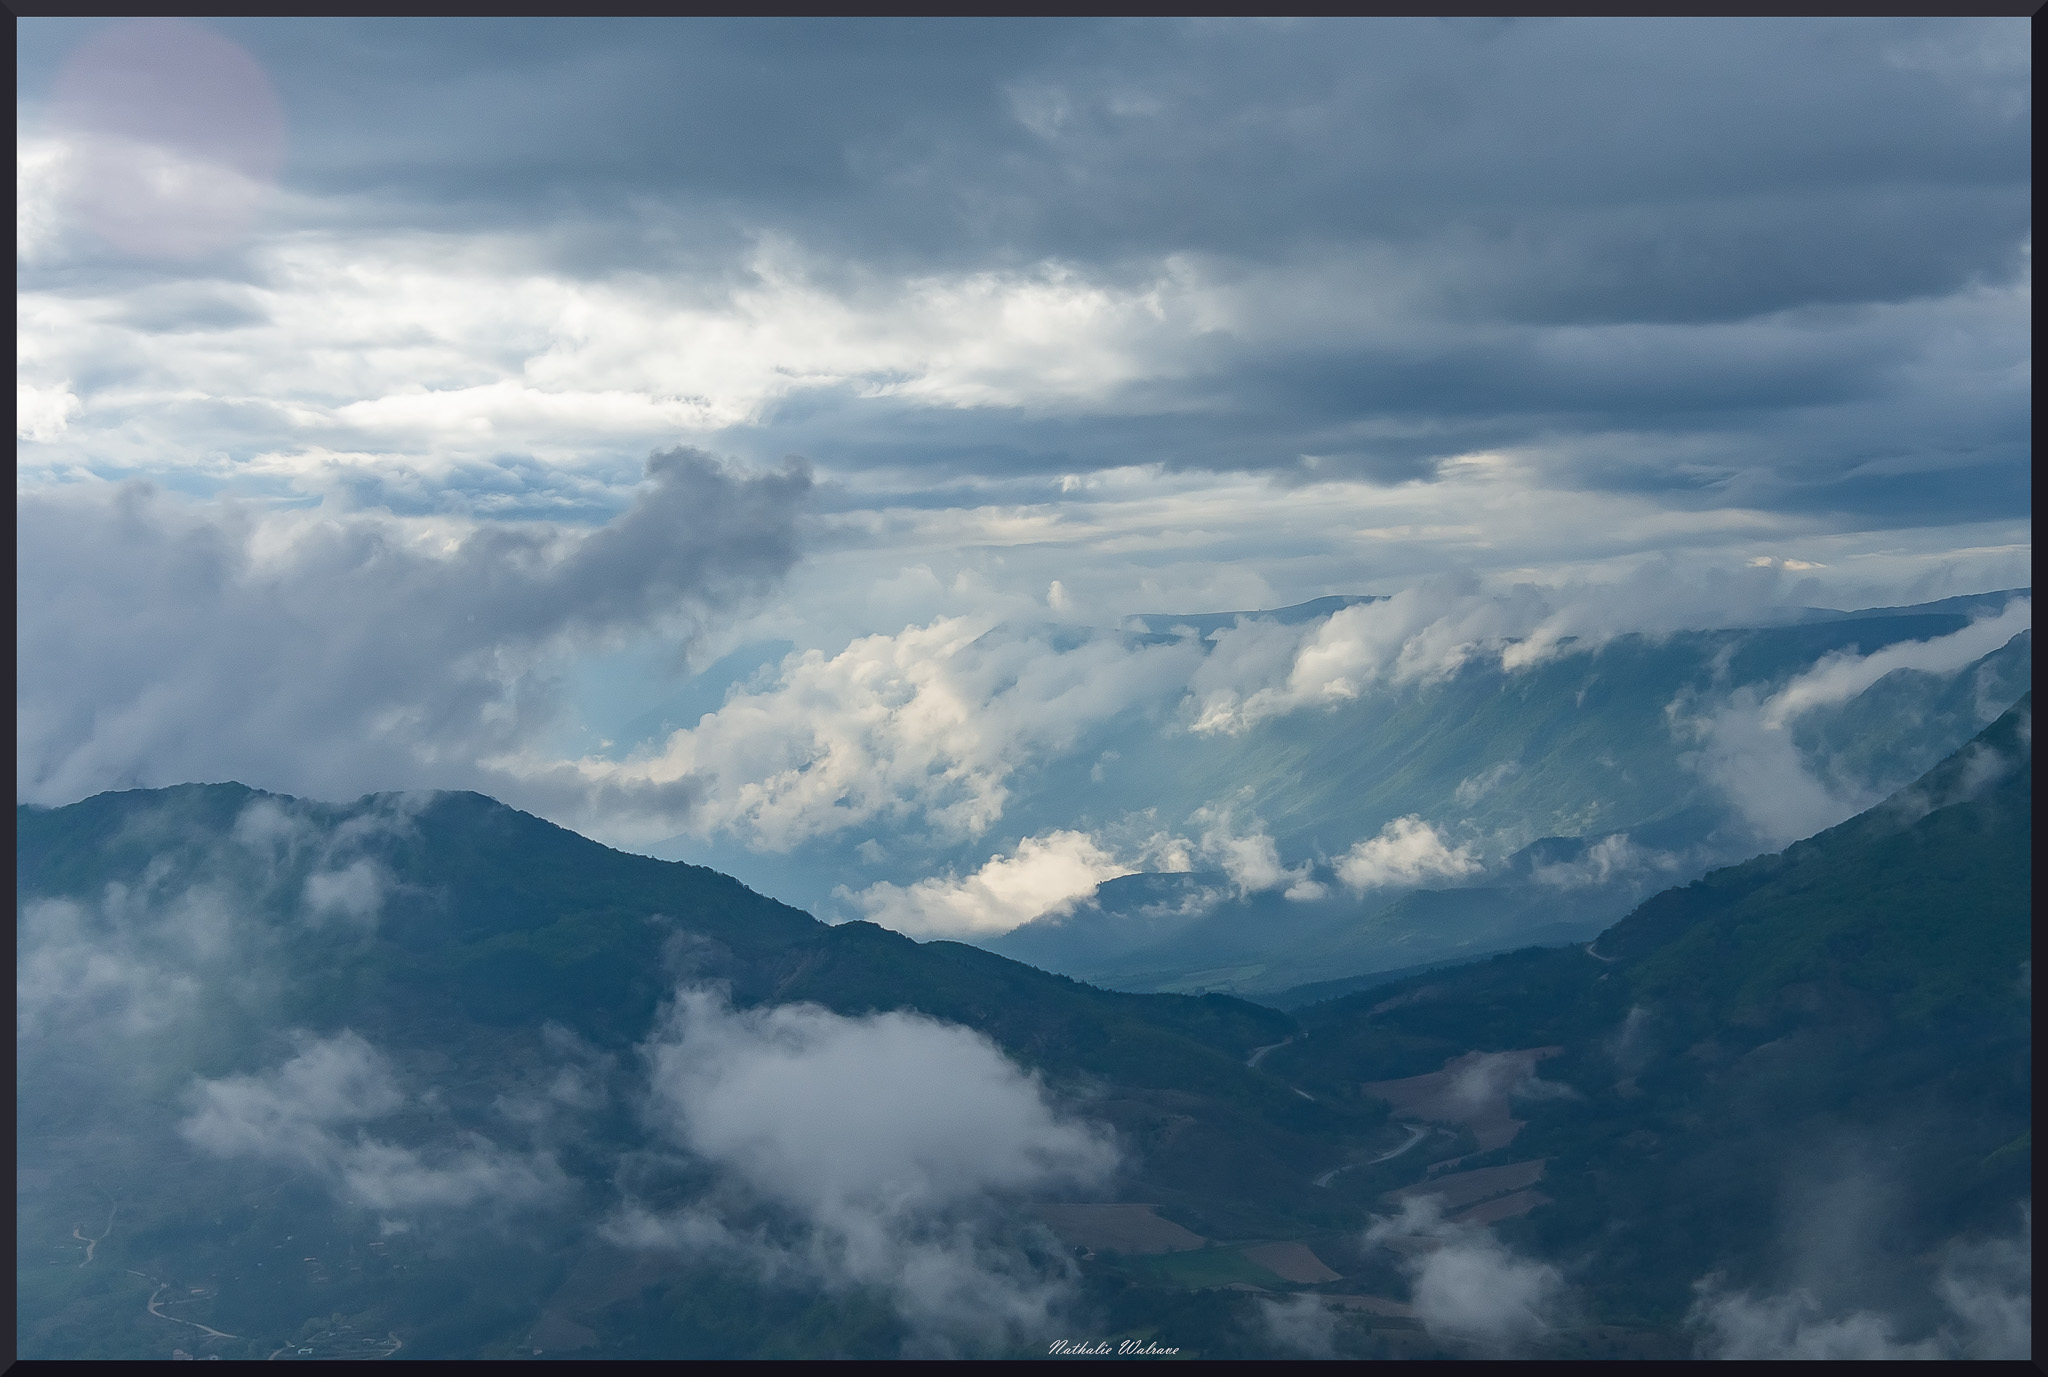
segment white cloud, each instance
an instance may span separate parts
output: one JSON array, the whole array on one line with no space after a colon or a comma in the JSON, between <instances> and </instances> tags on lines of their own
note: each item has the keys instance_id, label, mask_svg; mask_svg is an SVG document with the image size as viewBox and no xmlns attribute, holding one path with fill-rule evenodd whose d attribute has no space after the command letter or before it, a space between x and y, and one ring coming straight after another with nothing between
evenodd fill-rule
<instances>
[{"instance_id":1,"label":"white cloud","mask_svg":"<svg viewBox=\"0 0 2048 1377\"><path fill-rule=\"evenodd\" d=\"M365 928L375 924L390 879L364 848L405 833L420 799L389 795L337 824L322 823L294 799L256 798L239 811L223 839L195 846L177 801L137 812L128 822L128 838L165 847L138 875L75 898L22 894L17 939L17 1033L23 1047L42 1055L87 1054L104 1058L101 1075L154 1074L161 1069L157 1048L177 1046L231 1009L245 1013L271 1008L279 997L278 949L335 917Z\"/></svg>"},{"instance_id":2,"label":"white cloud","mask_svg":"<svg viewBox=\"0 0 2048 1377\"><path fill-rule=\"evenodd\" d=\"M318 917L339 916L358 923L373 923L382 907L389 884L389 878L377 862L365 857L356 859L343 868L318 872L308 876L304 890L304 903L308 912Z\"/></svg>"},{"instance_id":3,"label":"white cloud","mask_svg":"<svg viewBox=\"0 0 2048 1377\"><path fill-rule=\"evenodd\" d=\"M197 1084L198 1107L181 1125L181 1132L195 1144L219 1156L251 1156L291 1160L323 1168L345 1147L332 1134L333 1127L386 1116L405 1102L384 1060L360 1035L346 1031L331 1038L310 1041L298 1054L265 1076L230 1076Z\"/></svg>"},{"instance_id":4,"label":"white cloud","mask_svg":"<svg viewBox=\"0 0 2048 1377\"><path fill-rule=\"evenodd\" d=\"M159 1033L198 1007L202 988L200 976L160 951L150 935L114 926L91 907L68 900L32 899L24 900L18 921L16 1032L23 1049L59 1044L68 1037L94 1032L101 1036L146 1037Z\"/></svg>"},{"instance_id":5,"label":"white cloud","mask_svg":"<svg viewBox=\"0 0 2048 1377\"><path fill-rule=\"evenodd\" d=\"M1384 886L1421 884L1433 879L1456 879L1479 872L1481 864L1468 846L1451 846L1443 834L1416 814L1391 820L1376 837L1361 839L1334 863L1338 877L1353 893Z\"/></svg>"},{"instance_id":6,"label":"white cloud","mask_svg":"<svg viewBox=\"0 0 2048 1377\"><path fill-rule=\"evenodd\" d=\"M715 1165L757 1197L779 1205L805 1226L805 1242L792 1250L739 1234L706 1202L663 1217L633 1204L613 1223L614 1236L644 1246L734 1251L765 1270L799 1270L827 1284L882 1286L934 1353L994 1345L1041 1330L1065 1291L1065 1272L1044 1270L985 1232L988 1202L1026 1192L1099 1183L1114 1166L1117 1154L1101 1133L1057 1115L1040 1085L979 1034L903 1012L848 1018L804 1004L734 1012L712 993L682 991L646 1049L651 1075L650 1119L660 1132Z\"/></svg>"},{"instance_id":7,"label":"white cloud","mask_svg":"<svg viewBox=\"0 0 2048 1377\"><path fill-rule=\"evenodd\" d=\"M1578 580L1547 587L1528 582L1495 588L1470 573L1427 578L1388 597L1347 607L1317 622L1293 628L1254 619L1214 634L1215 650L1190 679L1190 726L1199 733L1239 734L1274 716L1348 702L1374 690L1424 683L1453 673L1468 662L1490 662L1509 673L1564 655L1589 650L1619 635L1738 624L1744 616L1766 617L1784 590L1776 569L1753 569L1695 579L1681 579L1667 566L1652 564L1596 581ZM1466 781L1473 801L1513 772L1504 764Z\"/></svg>"},{"instance_id":8,"label":"white cloud","mask_svg":"<svg viewBox=\"0 0 2048 1377\"><path fill-rule=\"evenodd\" d=\"M1831 1313L1810 1293L1798 1289L1778 1294L1725 1292L1718 1276L1698 1281L1687 1324L1696 1331L1698 1356L1726 1360L1829 1359L1878 1360L2023 1360L2032 1356L2031 1201L2021 1206L2022 1226L2017 1236L1974 1241L1956 1240L1943 1249L1931 1289L1947 1316L1931 1335L1909 1341L1900 1339L1895 1321L1870 1309Z\"/></svg>"},{"instance_id":9,"label":"white cloud","mask_svg":"<svg viewBox=\"0 0 2048 1377\"><path fill-rule=\"evenodd\" d=\"M1260 1319L1268 1337L1283 1353L1326 1360L1336 1356L1334 1340L1338 1317L1329 1303L1314 1295L1297 1295L1281 1299L1259 1297L1258 1304Z\"/></svg>"},{"instance_id":10,"label":"white cloud","mask_svg":"<svg viewBox=\"0 0 2048 1377\"><path fill-rule=\"evenodd\" d=\"M1667 710L1676 730L1692 732L1701 742L1696 767L1727 796L1762 840L1778 845L1831 827L1879 801L1874 793L1843 795L1813 775L1792 738L1792 728L1804 714L1854 698L1887 674L1903 669L1950 674L1991 652L2031 625L2031 598L2012 598L1997 615L1982 617L1950 635L1889 646L1867 655L1838 652L1765 697L1756 686L1740 686L1712 711L1688 718L1676 702Z\"/></svg>"},{"instance_id":11,"label":"white cloud","mask_svg":"<svg viewBox=\"0 0 2048 1377\"><path fill-rule=\"evenodd\" d=\"M1934 1339L1904 1345L1897 1340L1891 1320L1867 1311L1826 1318L1813 1296L1797 1292L1778 1296L1722 1295L1708 1286L1702 1287L1690 1319L1702 1331L1701 1356L1735 1361L1768 1359L1833 1360L1933 1359L1947 1355Z\"/></svg>"},{"instance_id":12,"label":"white cloud","mask_svg":"<svg viewBox=\"0 0 2048 1377\"><path fill-rule=\"evenodd\" d=\"M1680 867L1680 858L1672 854L1641 847L1632 842L1626 833L1616 833L1599 839L1590 845L1578 860L1534 867L1531 873L1533 882L1563 889L1573 889L1607 884L1617 878L1650 871L1671 872Z\"/></svg>"},{"instance_id":13,"label":"white cloud","mask_svg":"<svg viewBox=\"0 0 2048 1377\"><path fill-rule=\"evenodd\" d=\"M430 1210L474 1210L481 1206L539 1202L562 1193L568 1182L553 1158L545 1154L520 1154L506 1149L478 1135L465 1133L455 1141L418 1149L366 1138L349 1145L336 1162L346 1199L370 1209L401 1216Z\"/></svg>"},{"instance_id":14,"label":"white cloud","mask_svg":"<svg viewBox=\"0 0 2048 1377\"><path fill-rule=\"evenodd\" d=\"M1863 656L1848 651L1832 654L1790 682L1761 705L1760 726L1778 732L1808 711L1854 698L1889 673L1902 669L1939 673L1952 672L2001 647L2015 635L2031 627L2031 597L2010 599L1998 614L1977 619L1959 631L1929 640L1901 642Z\"/></svg>"},{"instance_id":15,"label":"white cloud","mask_svg":"<svg viewBox=\"0 0 2048 1377\"><path fill-rule=\"evenodd\" d=\"M79 411L81 404L68 382L39 385L27 382L17 382L17 439L39 442L53 440L65 433L70 417Z\"/></svg>"},{"instance_id":16,"label":"white cloud","mask_svg":"<svg viewBox=\"0 0 2048 1377\"><path fill-rule=\"evenodd\" d=\"M1198 851L1204 858L1221 867L1241 896L1304 881L1309 877L1307 865L1288 870L1280 864L1276 843L1260 819L1254 818L1248 830L1240 830L1228 805L1201 808L1189 819L1201 828Z\"/></svg>"},{"instance_id":17,"label":"white cloud","mask_svg":"<svg viewBox=\"0 0 2048 1377\"><path fill-rule=\"evenodd\" d=\"M305 233L267 238L252 249L248 309L231 325L198 333L137 328L149 290L22 289L30 353L88 377L110 356L124 361L119 382L101 383L84 396L85 428L101 461L124 467L215 469L220 437L193 433L163 400L234 410L237 441L275 467L313 478L322 449L446 463L519 451L573 467L614 446L648 447L760 421L783 399L811 389L950 408L1094 404L1128 382L1179 370L1177 339L1202 290L1184 265L1160 264L1151 282L1111 286L1053 261L1015 269L885 276L810 265L795 245L765 235L725 282L691 282L639 273L576 277L541 265L545 246L520 237ZM119 184L132 180L115 143L36 138L18 147L18 228L22 254L44 255L57 231L64 168L89 165ZM224 191L209 202L238 224L265 188L224 168L194 167ZM298 203L296 214L318 217L322 207Z\"/></svg>"},{"instance_id":18,"label":"white cloud","mask_svg":"<svg viewBox=\"0 0 2048 1377\"><path fill-rule=\"evenodd\" d=\"M1432 1335L1497 1355L1512 1354L1551 1326L1563 1297L1563 1278L1551 1265L1517 1257L1486 1229L1463 1226L1444 1220L1437 1196L1406 1199L1398 1216L1376 1220L1365 1235L1368 1244L1403 1238L1429 1239L1436 1246L1404 1253L1402 1266L1412 1275L1412 1309Z\"/></svg>"},{"instance_id":19,"label":"white cloud","mask_svg":"<svg viewBox=\"0 0 2048 1377\"><path fill-rule=\"evenodd\" d=\"M759 849L778 850L879 819L904 826L920 821L955 839L980 835L1003 815L1009 776L1026 761L1070 746L1082 729L1148 697L1174 691L1197 654L1190 646L1166 646L1128 652L1112 637L1100 637L1060 654L1032 634L990 629L987 620L956 617L856 640L835 656L811 650L790 656L772 688L733 694L720 710L670 737L657 753L624 762L584 761L577 767L592 781L696 782L705 792L692 825L701 833L727 829Z\"/></svg>"},{"instance_id":20,"label":"white cloud","mask_svg":"<svg viewBox=\"0 0 2048 1377\"><path fill-rule=\"evenodd\" d=\"M1021 841L1012 857L993 856L980 869L965 877L926 878L906 888L883 881L857 893L836 891L856 904L870 920L913 936L994 936L1043 916L1067 911L1106 880L1134 872L1085 832L1059 830Z\"/></svg>"},{"instance_id":21,"label":"white cloud","mask_svg":"<svg viewBox=\"0 0 2048 1377\"><path fill-rule=\"evenodd\" d=\"M1478 802L1521 771L1517 761L1503 761L1460 782L1455 792L1455 800L1460 806L1469 807Z\"/></svg>"},{"instance_id":22,"label":"white cloud","mask_svg":"<svg viewBox=\"0 0 2048 1377\"><path fill-rule=\"evenodd\" d=\"M516 1205L540 1201L560 1192L567 1182L551 1156L517 1154L475 1134L420 1148L368 1137L358 1125L388 1117L408 1102L383 1055L351 1030L326 1038L304 1038L301 1052L266 1074L197 1080L192 1091L198 1107L178 1126L185 1139L212 1155L288 1162L311 1171L345 1199L369 1209L399 1215L437 1209L472 1210L483 1205Z\"/></svg>"},{"instance_id":23,"label":"white cloud","mask_svg":"<svg viewBox=\"0 0 2048 1377\"><path fill-rule=\"evenodd\" d=\"M49 251L62 229L60 202L67 177L68 145L61 140L36 136L26 136L17 131L17 263L32 263Z\"/></svg>"}]
</instances>

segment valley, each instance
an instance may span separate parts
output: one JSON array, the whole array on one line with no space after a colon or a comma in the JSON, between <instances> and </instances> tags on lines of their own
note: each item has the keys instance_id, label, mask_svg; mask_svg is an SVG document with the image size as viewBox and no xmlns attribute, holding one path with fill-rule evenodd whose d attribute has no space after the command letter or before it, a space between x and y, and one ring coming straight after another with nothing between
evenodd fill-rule
<instances>
[{"instance_id":1,"label":"valley","mask_svg":"<svg viewBox=\"0 0 2048 1377\"><path fill-rule=\"evenodd\" d=\"M1882 805L1803 843L1658 893L1590 939L1424 969L1287 1011L1229 996L1106 992L957 942L916 942L864 922L828 927L707 870L617 853L474 795L322 806L223 785L101 796L66 809L21 811L19 957L27 969L112 950L206 996L203 1022L167 1009L123 1039L90 1005L30 1009L49 1033L21 1050L21 1277L25 1352L140 1357L178 1335L220 1356L608 1356L1011 1351L1030 1324L977 1327L900 1279L936 1264L1103 1333L1214 1355L1259 1352L1283 1335L1352 1355L1686 1356L1702 1341L1695 1282L1710 1271L1756 1287L1776 1277L1782 1168L1911 1124L1893 1172L1912 1202L1879 1222L1898 1258L1940 1258L1946 1240L1997 1234L2026 1190L2030 695L1959 752ZM821 1131L931 1154L975 1098L1042 1142L1040 1162L920 1205L860 1176L822 1196L778 1166ZM873 1036L931 1064L933 1095L897 1100L902 1069L847 1062L854 1086L930 1121L915 1138L842 1106L814 1125L801 1101L726 1109L749 1149L730 1156L704 1116L752 1081L690 1083L705 1056L762 1057L760 1075L785 1076ZM307 879L359 863L385 877L375 925L307 920ZM1938 1315L1927 1262L1868 1283L1913 1324ZM1026 1077L999 1094L939 1069L988 1046ZM1444 1289L1452 1264L1523 1287L1506 1312ZM88 1240L78 1217L115 1192L121 1227ZM91 1266L43 1260L56 1235L98 1250ZM913 1273L863 1270L860 1248L880 1248ZM83 1042L53 1036L77 1017L102 1030Z\"/></svg>"}]
</instances>

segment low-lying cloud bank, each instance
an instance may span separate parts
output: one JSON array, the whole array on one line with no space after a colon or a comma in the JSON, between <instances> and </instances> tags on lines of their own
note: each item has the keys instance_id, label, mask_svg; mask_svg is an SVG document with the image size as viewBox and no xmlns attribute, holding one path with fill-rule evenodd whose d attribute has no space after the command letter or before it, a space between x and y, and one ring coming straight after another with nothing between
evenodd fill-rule
<instances>
[{"instance_id":1,"label":"low-lying cloud bank","mask_svg":"<svg viewBox=\"0 0 2048 1377\"><path fill-rule=\"evenodd\" d=\"M224 838L149 869L137 884L109 884L94 896L73 899L23 894L17 930L17 1038L21 1048L67 1055L121 1046L104 1069L128 1065L146 1077L156 1060L154 1044L178 1048L230 1013L260 1015L279 1000L279 978L291 944L313 940L350 942L376 930L392 880L368 850L410 831L417 796L387 795L338 824L324 823L290 800L256 799L243 809ZM190 841L172 807L158 817L142 816L122 841L153 841L172 849Z\"/></svg>"},{"instance_id":2,"label":"low-lying cloud bank","mask_svg":"<svg viewBox=\"0 0 2048 1377\"><path fill-rule=\"evenodd\" d=\"M683 990L644 1049L649 1067L648 1122L663 1138L717 1168L734 1210L724 1215L715 1196L663 1213L629 1199L607 1226L616 1242L736 1262L766 1277L791 1273L826 1288L874 1287L888 1294L928 1354L984 1351L1042 1333L1068 1292L1070 1278L1063 1254L1003 1233L994 1217L995 1203L1038 1190L1098 1186L1116 1166L1117 1152L1105 1134L1057 1113L1041 1085L977 1032L899 1011L851 1019L810 1005L734 1011L715 992ZM732 1217L759 1203L771 1207L770 1225L747 1231Z\"/></svg>"},{"instance_id":3,"label":"low-lying cloud bank","mask_svg":"<svg viewBox=\"0 0 2048 1377\"><path fill-rule=\"evenodd\" d=\"M794 652L767 681L733 688L721 708L620 760L584 758L573 765L505 761L506 768L567 780L572 772L591 788L696 790L687 830L695 837L727 836L756 851L779 853L861 829L927 832L943 845L982 837L1007 815L1020 771L1073 750L1085 735L1128 713L1143 712L1146 731L1189 735L1191 750L1209 749L1279 718L1426 686L1474 665L1513 675L1631 634L1666 635L1687 628L1768 624L1788 616L1787 603L1815 593L1788 583L1776 568L1753 568L1689 580L1655 567L1620 585L1491 588L1468 576L1437 578L1299 626L1259 617L1174 640L957 616L857 639L839 653ZM1740 793L1739 775L1716 762L1763 749L1744 736L1782 734L1800 715L1845 701L1897 667L1945 672L1987 653L2030 624L2030 599L2015 599L1998 617L1918 647L1889 647L1870 656L1835 655L1790 685L1728 685L1726 698L1673 710L1674 752L1712 736L1701 767L1715 782ZM1788 773L1776 810L1788 819L1834 812L1819 784ZM1460 806L1475 805L1515 776L1515 761L1482 768L1459 788ZM1358 883L1383 883L1371 878L1421 837L1404 833L1355 858ZM653 831L620 817L619 830L657 841ZM1776 761L1778 772L1805 771L1795 752ZM1236 864L1262 874L1260 856L1244 849ZM1729 725L1699 725L1726 709Z\"/></svg>"},{"instance_id":4,"label":"low-lying cloud bank","mask_svg":"<svg viewBox=\"0 0 2048 1377\"><path fill-rule=\"evenodd\" d=\"M1716 1359L2011 1360L2032 1357L2031 1203L2022 1205L2020 1230L2011 1237L1952 1242L1945 1251L1931 1287L1945 1317L1932 1334L1910 1341L1900 1339L1897 1320L1872 1310L1831 1311L1806 1290L1771 1294L1726 1291L1719 1276L1702 1279L1695 1287L1697 1299L1687 1319L1697 1335L1697 1356Z\"/></svg>"},{"instance_id":5,"label":"low-lying cloud bank","mask_svg":"<svg viewBox=\"0 0 2048 1377\"><path fill-rule=\"evenodd\" d=\"M1403 1265L1412 1281L1411 1304L1417 1317L1434 1337L1488 1356L1514 1356L1559 1322L1565 1294L1564 1279L1554 1266L1517 1256L1487 1229L1444 1220L1439 1199L1426 1195L1405 1200L1398 1216L1376 1220L1364 1236L1370 1245L1406 1240Z\"/></svg>"},{"instance_id":6,"label":"low-lying cloud bank","mask_svg":"<svg viewBox=\"0 0 2048 1377\"><path fill-rule=\"evenodd\" d=\"M834 656L811 650L787 658L773 687L731 695L721 709L671 736L655 750L622 763L585 759L578 766L593 782L694 783L703 791L692 830L731 832L758 850L777 851L863 825L925 826L956 840L979 836L1004 815L1011 775L1034 760L1063 752L1088 728L1138 703L1174 695L1202 656L1193 644L1130 649L1113 636L1095 636L1062 651L1033 629L992 628L986 621L957 617L856 640Z\"/></svg>"},{"instance_id":7,"label":"low-lying cloud bank","mask_svg":"<svg viewBox=\"0 0 2048 1377\"><path fill-rule=\"evenodd\" d=\"M1779 845L1828 828L1879 802L1882 791L1850 789L1814 774L1792 737L1793 728L1806 714L1850 701L1888 675L1904 671L1944 674L1958 671L2031 628L2031 597L2014 597L1995 615L1981 617L1950 635L1892 645L1867 654L1835 652L1768 695L1755 686L1737 686L1722 703L1695 715L1676 702L1668 710L1675 731L1698 742L1697 769L1728 798L1764 845ZM1979 704L1980 717L1990 708L1993 717L2004 705Z\"/></svg>"},{"instance_id":8,"label":"low-lying cloud bank","mask_svg":"<svg viewBox=\"0 0 2048 1377\"><path fill-rule=\"evenodd\" d=\"M1629 634L1770 621L1815 592L1770 566L1685 576L1657 563L1618 583L1493 587L1470 575L1440 576L1297 626L1262 617L1175 639L957 615L791 655L688 725L615 758L566 756L567 670L575 656L660 638L677 652L780 579L797 559L796 521L811 481L800 467L750 476L678 449L655 457L633 506L601 528L474 522L360 511L279 511L193 501L140 486L43 488L21 495L17 795L60 803L103 789L225 778L310 796L340 797L393 788L476 788L618 845L653 846L677 839L777 854L871 838L898 857L924 856L848 902L908 932L994 933L1075 902L1105 878L1161 865L1081 816L1039 813L1005 855L962 854L1018 810L1037 770L1103 734L1138 731L1213 752L1285 718L1412 691L1476 665L1510 676ZM1736 684L1672 711L1673 739L1771 842L1814 831L1873 801L1814 773L1790 738L1800 723L1896 671L1948 672L2030 625L2029 598L1951 637L1826 660L1788 684ZM1176 798L1188 853L1224 870L1240 894L1275 888L1309 901L1333 887L1297 854L1284 857L1238 798ZM1470 845L1417 814L1355 844L1335 862L1336 881L1355 892L1475 873ZM376 875L366 870L322 879L308 895L338 920L375 902ZM1455 796L1461 810L1517 785L1515 761L1478 762Z\"/></svg>"},{"instance_id":9,"label":"low-lying cloud bank","mask_svg":"<svg viewBox=\"0 0 2048 1377\"><path fill-rule=\"evenodd\" d=\"M416 1147L369 1136L363 1125L392 1116L408 1103L386 1058L360 1036L347 1030L328 1038L306 1038L299 1054L268 1073L199 1081L193 1089L198 1108L178 1126L184 1137L202 1150L226 1158L245 1157L291 1164L326 1182L348 1204L396 1216L386 1226L405 1226L408 1216L432 1210L462 1210L472 1221L479 1211L543 1202L564 1195L569 1183L551 1153L510 1151L478 1133L466 1132Z\"/></svg>"},{"instance_id":10,"label":"low-lying cloud bank","mask_svg":"<svg viewBox=\"0 0 2048 1377\"><path fill-rule=\"evenodd\" d=\"M1329 897L1330 887L1317 879L1313 861L1283 866L1276 841L1261 818L1242 820L1226 806L1198 808L1187 820L1190 837L1162 829L1126 845L1106 836L1064 828L1021 840L1012 855L997 854L965 878L949 873L902 886L883 881L858 891L839 885L834 896L853 905L869 920L915 937L983 937L999 935L1037 919L1068 914L1108 880L1136 873L1186 873L1202 865L1220 873L1222 884L1204 892L1206 904L1280 889L1286 899L1309 903ZM1371 890L1467 878L1483 868L1470 845L1451 845L1444 833L1415 814L1391 821L1378 835L1360 840L1334 862L1336 877L1355 895Z\"/></svg>"}]
</instances>

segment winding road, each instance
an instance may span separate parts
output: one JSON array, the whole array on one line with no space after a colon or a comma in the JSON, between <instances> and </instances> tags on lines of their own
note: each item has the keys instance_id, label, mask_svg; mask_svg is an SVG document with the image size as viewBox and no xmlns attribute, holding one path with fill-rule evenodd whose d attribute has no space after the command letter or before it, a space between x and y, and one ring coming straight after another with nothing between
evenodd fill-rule
<instances>
[{"instance_id":1,"label":"winding road","mask_svg":"<svg viewBox=\"0 0 2048 1377\"><path fill-rule=\"evenodd\" d=\"M1350 1164L1332 1169L1313 1180L1312 1184L1317 1187L1328 1187L1337 1175L1356 1166L1371 1165L1390 1160L1403 1154L1430 1135L1432 1129L1413 1125L1407 1125L1410 1136L1406 1141L1393 1149L1363 1163Z\"/></svg>"},{"instance_id":2,"label":"winding road","mask_svg":"<svg viewBox=\"0 0 2048 1377\"><path fill-rule=\"evenodd\" d=\"M146 1310L155 1317L197 1328L214 1337L233 1339L240 1337L210 1327L200 1323L165 1314L158 1308L160 1297L170 1286L133 1269L126 1269L131 1274L152 1282L156 1289L146 1303Z\"/></svg>"},{"instance_id":3,"label":"winding road","mask_svg":"<svg viewBox=\"0 0 2048 1377\"><path fill-rule=\"evenodd\" d=\"M1256 1068L1261 1060L1269 1053L1287 1045L1296 1040L1295 1036L1291 1035L1277 1043L1254 1048L1248 1058L1246 1064L1247 1068Z\"/></svg>"},{"instance_id":4,"label":"winding road","mask_svg":"<svg viewBox=\"0 0 2048 1377\"><path fill-rule=\"evenodd\" d=\"M82 1233L82 1224L76 1225L73 1232L73 1237L86 1243L86 1257L77 1265L82 1268L94 1260L97 1242L102 1241L110 1235L117 1212L118 1204L110 1201L110 1212L107 1224L101 1235L94 1237L88 1237Z\"/></svg>"}]
</instances>

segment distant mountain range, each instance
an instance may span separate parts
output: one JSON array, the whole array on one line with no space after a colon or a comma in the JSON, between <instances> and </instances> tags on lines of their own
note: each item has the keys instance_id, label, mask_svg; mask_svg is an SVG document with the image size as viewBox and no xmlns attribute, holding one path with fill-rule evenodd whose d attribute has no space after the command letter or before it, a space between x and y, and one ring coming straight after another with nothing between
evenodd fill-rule
<instances>
[{"instance_id":1,"label":"distant mountain range","mask_svg":"<svg viewBox=\"0 0 2048 1377\"><path fill-rule=\"evenodd\" d=\"M1813 1350L2008 1357L2031 1284L2013 1273L2020 1204L2030 1193L2031 694L1884 803L1795 846L1654 894L1589 944L1541 947L1405 976L1288 1012L1226 996L1110 993L955 942L916 943L866 923L827 926L707 869L618 853L474 794L376 795L339 807L217 784L103 795L61 809L17 808L17 1296L21 1356L634 1357L1028 1353L1067 1333L1170 1345L1191 1356L1672 1356ZM1586 860L1562 842L1523 850L1514 875ZM1417 922L1488 885L1403 898Z\"/></svg>"},{"instance_id":2,"label":"distant mountain range","mask_svg":"<svg viewBox=\"0 0 2048 1377\"><path fill-rule=\"evenodd\" d=\"M1730 795L1747 772L1706 768L1715 742L1684 722L1744 684L1758 702L1834 655L1863 655L1955 633L2024 594L2011 592L1844 614L1808 608L1789 626L1621 638L1512 673L1476 659L1435 682L1265 721L1234 737L1132 735L1118 742L1120 772L1145 782L1160 817L1224 797L1269 825L1279 859L1313 881L1313 896L1275 886L1249 894L1220 869L1114 878L1069 912L1052 914L981 944L1011 957L1113 988L1275 997L1292 987L1483 954L1538 942L1589 938L1653 891L1777 844ZM1798 718L1785 734L1784 754L1840 801L1837 819L1901 786L1960 746L2031 687L2031 631L2026 630L1942 673L1901 667ZM1392 877L1364 891L1347 889L1336 869L1347 849L1405 815L1428 822L1483 863L1451 876ZM1778 786L1758 771L1750 785L1765 792Z\"/></svg>"}]
</instances>

